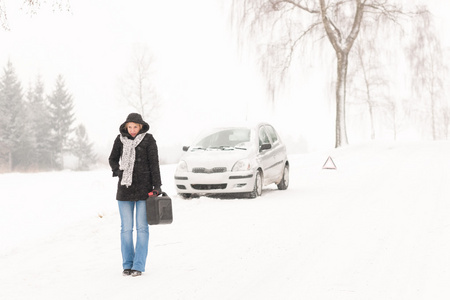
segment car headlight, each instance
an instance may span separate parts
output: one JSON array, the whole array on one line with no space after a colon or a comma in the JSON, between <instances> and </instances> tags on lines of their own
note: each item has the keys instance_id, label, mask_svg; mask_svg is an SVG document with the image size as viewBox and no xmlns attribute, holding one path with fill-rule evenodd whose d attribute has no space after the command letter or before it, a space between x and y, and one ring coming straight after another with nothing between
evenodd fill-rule
<instances>
[{"instance_id":1,"label":"car headlight","mask_svg":"<svg viewBox=\"0 0 450 300\"><path fill-rule=\"evenodd\" d=\"M243 159L238 161L234 164L234 165L232 169L233 172L240 171L247 171L251 169L250 159Z\"/></svg>"},{"instance_id":2,"label":"car headlight","mask_svg":"<svg viewBox=\"0 0 450 300\"><path fill-rule=\"evenodd\" d=\"M187 172L188 170L187 163L185 161L181 160L178 164L176 171L177 173L180 172Z\"/></svg>"}]
</instances>

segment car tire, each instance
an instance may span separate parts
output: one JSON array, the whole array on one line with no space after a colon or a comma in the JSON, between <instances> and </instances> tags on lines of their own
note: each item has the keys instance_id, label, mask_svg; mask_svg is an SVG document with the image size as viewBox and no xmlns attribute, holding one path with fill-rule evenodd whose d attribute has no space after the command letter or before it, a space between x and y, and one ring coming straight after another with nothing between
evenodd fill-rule
<instances>
[{"instance_id":1,"label":"car tire","mask_svg":"<svg viewBox=\"0 0 450 300\"><path fill-rule=\"evenodd\" d=\"M250 192L250 198L255 198L262 195L263 180L262 176L262 172L259 170L258 170L255 177L255 181L254 188L252 192Z\"/></svg>"},{"instance_id":2,"label":"car tire","mask_svg":"<svg viewBox=\"0 0 450 300\"><path fill-rule=\"evenodd\" d=\"M277 186L279 190L286 190L288 188L289 184L289 165L287 164L285 164L285 167L284 167L282 180L280 182Z\"/></svg>"},{"instance_id":3,"label":"car tire","mask_svg":"<svg viewBox=\"0 0 450 300\"><path fill-rule=\"evenodd\" d=\"M192 197L192 194L186 193L180 193L182 194L178 194L184 199L188 199Z\"/></svg>"}]
</instances>

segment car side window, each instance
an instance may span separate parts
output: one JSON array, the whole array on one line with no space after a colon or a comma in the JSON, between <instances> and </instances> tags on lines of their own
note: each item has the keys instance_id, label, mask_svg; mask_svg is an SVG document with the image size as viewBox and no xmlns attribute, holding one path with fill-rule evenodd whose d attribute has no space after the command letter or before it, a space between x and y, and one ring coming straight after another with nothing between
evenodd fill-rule
<instances>
[{"instance_id":1,"label":"car side window","mask_svg":"<svg viewBox=\"0 0 450 300\"><path fill-rule=\"evenodd\" d=\"M267 132L270 137L270 138L274 144L278 141L278 137L276 133L274 128L272 126L268 125L265 126Z\"/></svg>"},{"instance_id":2,"label":"car side window","mask_svg":"<svg viewBox=\"0 0 450 300\"><path fill-rule=\"evenodd\" d=\"M260 127L259 132L259 146L261 146L263 144L270 144L270 142L266 132L264 128L265 127Z\"/></svg>"}]
</instances>

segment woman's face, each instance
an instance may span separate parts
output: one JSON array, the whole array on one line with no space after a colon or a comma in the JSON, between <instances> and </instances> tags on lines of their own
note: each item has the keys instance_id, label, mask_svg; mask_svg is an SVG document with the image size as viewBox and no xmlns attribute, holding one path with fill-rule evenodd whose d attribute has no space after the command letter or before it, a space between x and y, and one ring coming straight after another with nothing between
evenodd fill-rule
<instances>
[{"instance_id":1,"label":"woman's face","mask_svg":"<svg viewBox=\"0 0 450 300\"><path fill-rule=\"evenodd\" d=\"M130 122L126 124L126 127L129 134L133 137L135 137L139 132L141 128L141 124L133 123L134 122Z\"/></svg>"}]
</instances>

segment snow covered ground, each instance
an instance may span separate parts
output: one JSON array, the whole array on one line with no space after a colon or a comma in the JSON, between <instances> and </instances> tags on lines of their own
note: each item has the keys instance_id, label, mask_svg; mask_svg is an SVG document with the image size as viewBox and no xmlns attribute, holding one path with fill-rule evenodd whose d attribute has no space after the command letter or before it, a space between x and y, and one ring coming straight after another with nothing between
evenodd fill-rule
<instances>
[{"instance_id":1,"label":"snow covered ground","mask_svg":"<svg viewBox=\"0 0 450 300\"><path fill-rule=\"evenodd\" d=\"M56 172L36 174L0 174L0 299L334 299L434 299L450 299L450 142L424 142L424 143L368 144L343 148L324 153L291 156L291 180L289 190L278 191L275 185L267 187L261 198L223 200L203 197L186 201L175 195L172 179L175 165L162 166L164 189L174 200L174 224L151 226L147 270L141 278L121 277L120 223L115 195L116 179L111 177L109 170L85 172ZM322 166L330 154L337 166L337 170L323 170Z\"/></svg>"}]
</instances>

